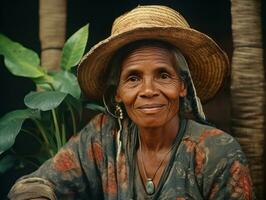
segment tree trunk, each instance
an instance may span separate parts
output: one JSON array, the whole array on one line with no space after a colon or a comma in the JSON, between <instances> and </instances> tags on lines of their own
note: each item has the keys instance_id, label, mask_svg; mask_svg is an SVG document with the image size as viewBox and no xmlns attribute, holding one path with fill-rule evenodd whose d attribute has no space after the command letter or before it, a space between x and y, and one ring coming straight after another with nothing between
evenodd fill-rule
<instances>
[{"instance_id":1,"label":"tree trunk","mask_svg":"<svg viewBox=\"0 0 266 200\"><path fill-rule=\"evenodd\" d=\"M232 61L231 89L232 105L232 133L236 136L248 158L251 173L253 180L256 195L258 199L263 199L264 183L264 176L263 169L264 161L263 157L264 149L265 115L265 82L263 62L262 32L261 21L261 4L260 0L231 0L232 27L233 35L234 49Z\"/></svg>"},{"instance_id":2,"label":"tree trunk","mask_svg":"<svg viewBox=\"0 0 266 200\"><path fill-rule=\"evenodd\" d=\"M41 62L42 66L46 68L49 71L57 71L60 67L60 60L62 48L65 41L66 23L66 7L67 3L66 0L39 0L39 4L40 26L39 33L41 44Z\"/></svg>"}]
</instances>

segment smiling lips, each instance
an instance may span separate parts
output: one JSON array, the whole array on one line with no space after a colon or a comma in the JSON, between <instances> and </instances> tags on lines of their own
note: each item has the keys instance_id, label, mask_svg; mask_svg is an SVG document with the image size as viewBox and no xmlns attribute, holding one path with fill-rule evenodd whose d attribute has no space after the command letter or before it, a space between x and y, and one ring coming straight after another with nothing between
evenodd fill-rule
<instances>
[{"instance_id":1,"label":"smiling lips","mask_svg":"<svg viewBox=\"0 0 266 200\"><path fill-rule=\"evenodd\" d=\"M146 105L138 106L137 109L142 112L147 114L151 114L156 113L162 110L165 106L165 104L144 104Z\"/></svg>"}]
</instances>

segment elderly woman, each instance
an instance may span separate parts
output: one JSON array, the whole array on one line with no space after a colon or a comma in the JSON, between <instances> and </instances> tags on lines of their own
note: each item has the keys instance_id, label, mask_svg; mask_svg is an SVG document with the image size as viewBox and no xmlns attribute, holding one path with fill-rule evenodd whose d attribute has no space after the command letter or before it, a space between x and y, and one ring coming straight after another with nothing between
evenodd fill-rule
<instances>
[{"instance_id":1,"label":"elderly woman","mask_svg":"<svg viewBox=\"0 0 266 200\"><path fill-rule=\"evenodd\" d=\"M192 199L196 200L205 199L253 199L250 177L246 159L238 143L230 135L208 125L200 103L212 98L221 86L228 72L228 58L212 39L202 33L190 28L188 24L180 14L170 8L162 6L140 6L120 17L114 22L111 36L94 46L83 59L78 69L78 77L80 85L84 92L89 98L102 99L107 113L98 115L84 128L78 136L71 139L65 147L61 149L55 157L47 161L35 172L20 179L14 186L8 196L12 199L107 199L111 200L116 199L172 199L179 200Z\"/></svg>"}]
</instances>

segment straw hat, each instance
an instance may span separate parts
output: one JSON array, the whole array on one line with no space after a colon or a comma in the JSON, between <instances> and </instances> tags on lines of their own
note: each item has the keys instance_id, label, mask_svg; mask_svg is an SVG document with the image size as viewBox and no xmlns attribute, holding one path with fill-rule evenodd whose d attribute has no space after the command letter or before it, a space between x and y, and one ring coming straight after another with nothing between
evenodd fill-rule
<instances>
[{"instance_id":1,"label":"straw hat","mask_svg":"<svg viewBox=\"0 0 266 200\"><path fill-rule=\"evenodd\" d=\"M205 102L214 96L222 85L229 70L229 64L227 56L210 37L202 33L191 28L184 18L176 11L168 7L156 5L150 6L139 6L119 17L114 22L112 28L111 36L95 45L83 58L78 68L78 80L82 90L89 98L96 99L102 98L103 93L105 86L106 74L108 63L116 51L122 47L134 41L146 39L155 39L167 42L177 47L183 54L186 58L197 93L202 102Z\"/></svg>"}]
</instances>

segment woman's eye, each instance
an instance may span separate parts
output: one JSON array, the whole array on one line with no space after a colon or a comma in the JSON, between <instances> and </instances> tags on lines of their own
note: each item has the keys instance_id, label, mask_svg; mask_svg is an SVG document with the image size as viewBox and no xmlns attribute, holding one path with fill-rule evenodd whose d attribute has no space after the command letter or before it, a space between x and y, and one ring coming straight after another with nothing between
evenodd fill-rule
<instances>
[{"instance_id":1,"label":"woman's eye","mask_svg":"<svg viewBox=\"0 0 266 200\"><path fill-rule=\"evenodd\" d=\"M137 76L129 76L127 80L127 81L131 82L135 82L139 80L139 77Z\"/></svg>"},{"instance_id":2,"label":"woman's eye","mask_svg":"<svg viewBox=\"0 0 266 200\"><path fill-rule=\"evenodd\" d=\"M164 72L163 72L161 73L160 74L160 78L162 79L166 79L170 78L170 75L168 73Z\"/></svg>"}]
</instances>

